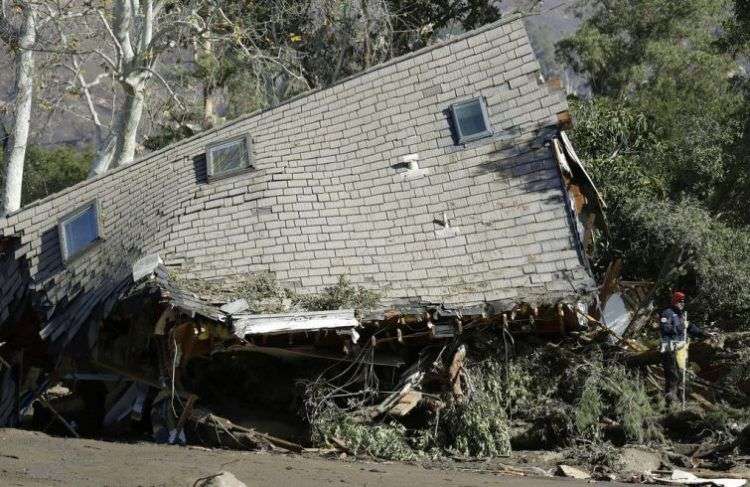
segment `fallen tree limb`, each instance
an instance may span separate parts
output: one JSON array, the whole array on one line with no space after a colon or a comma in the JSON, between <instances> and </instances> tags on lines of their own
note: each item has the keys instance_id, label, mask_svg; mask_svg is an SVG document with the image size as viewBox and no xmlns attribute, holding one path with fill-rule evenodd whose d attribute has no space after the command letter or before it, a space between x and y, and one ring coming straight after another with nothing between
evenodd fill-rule
<instances>
[{"instance_id":1,"label":"fallen tree limb","mask_svg":"<svg viewBox=\"0 0 750 487\"><path fill-rule=\"evenodd\" d=\"M252 429L243 427L234 423L227 419L201 410L196 410L190 413L189 420L197 425L214 426L219 426L241 446L246 446L234 434L241 434L246 436L250 441L256 445L261 445L264 443L290 451L297 453L301 453L305 450L301 445L264 433L259 432ZM216 441L225 446L219 437Z\"/></svg>"}]
</instances>

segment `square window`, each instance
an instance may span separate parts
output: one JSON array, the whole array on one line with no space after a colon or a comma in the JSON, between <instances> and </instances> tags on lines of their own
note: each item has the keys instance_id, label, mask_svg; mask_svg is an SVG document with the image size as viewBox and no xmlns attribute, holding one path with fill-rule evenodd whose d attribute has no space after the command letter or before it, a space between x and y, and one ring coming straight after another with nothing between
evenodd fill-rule
<instances>
[{"instance_id":1,"label":"square window","mask_svg":"<svg viewBox=\"0 0 750 487\"><path fill-rule=\"evenodd\" d=\"M58 227L60 238L62 256L65 262L82 253L101 238L98 217L98 211L96 202L92 202L67 216L61 220Z\"/></svg>"},{"instance_id":2,"label":"square window","mask_svg":"<svg viewBox=\"0 0 750 487\"><path fill-rule=\"evenodd\" d=\"M452 104L451 109L455 130L456 141L460 144L488 136L492 134L484 98L479 97L468 101Z\"/></svg>"},{"instance_id":3,"label":"square window","mask_svg":"<svg viewBox=\"0 0 750 487\"><path fill-rule=\"evenodd\" d=\"M221 177L238 173L246 170L251 167L250 160L250 143L246 137L236 139L222 142L208 147L207 152L207 171L209 179Z\"/></svg>"}]
</instances>

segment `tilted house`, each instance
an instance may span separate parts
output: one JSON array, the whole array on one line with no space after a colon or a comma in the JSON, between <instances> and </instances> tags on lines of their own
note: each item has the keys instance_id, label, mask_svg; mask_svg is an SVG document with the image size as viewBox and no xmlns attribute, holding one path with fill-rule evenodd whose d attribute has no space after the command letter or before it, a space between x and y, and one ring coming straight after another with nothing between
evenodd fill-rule
<instances>
[{"instance_id":1,"label":"tilted house","mask_svg":"<svg viewBox=\"0 0 750 487\"><path fill-rule=\"evenodd\" d=\"M190 277L213 279L263 271L273 272L280 281L304 293L319 292L345 275L355 284L381 291L386 301L408 303L431 302L460 307L484 303L500 311L517 302L552 302L592 291L593 283L585 261L574 201L569 195L551 143L568 113L564 95L545 84L521 20L510 18L374 67L326 89L310 92L270 109L254 113L149 154L139 160L34 203L0 221L0 333L35 315L41 337L60 347L108 312L119 293L132 282L131 267L138 258L158 253L166 265Z\"/></svg>"}]
</instances>

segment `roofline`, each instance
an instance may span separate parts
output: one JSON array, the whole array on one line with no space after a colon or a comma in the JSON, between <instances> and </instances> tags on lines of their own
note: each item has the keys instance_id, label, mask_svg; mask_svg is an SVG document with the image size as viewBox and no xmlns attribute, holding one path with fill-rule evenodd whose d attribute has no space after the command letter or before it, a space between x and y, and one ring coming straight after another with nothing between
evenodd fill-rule
<instances>
[{"instance_id":1,"label":"roofline","mask_svg":"<svg viewBox=\"0 0 750 487\"><path fill-rule=\"evenodd\" d=\"M16 211L0 217L0 227L2 227L2 221L48 202L62 195L76 191L98 181L160 155L182 145L244 121L330 89L358 78L454 43L473 37L523 18L523 14L515 13L475 29L391 59L341 79L330 85L301 93L276 105L254 111L240 116L219 126L199 132L187 138L181 139L164 147L148 153L127 164L107 171L93 178L88 178L74 185L40 199L32 202Z\"/></svg>"}]
</instances>

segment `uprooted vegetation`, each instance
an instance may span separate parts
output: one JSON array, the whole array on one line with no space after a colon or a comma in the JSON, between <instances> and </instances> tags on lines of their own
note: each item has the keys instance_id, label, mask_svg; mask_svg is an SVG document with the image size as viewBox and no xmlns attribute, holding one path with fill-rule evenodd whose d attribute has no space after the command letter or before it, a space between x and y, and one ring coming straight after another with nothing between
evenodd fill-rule
<instances>
[{"instance_id":1,"label":"uprooted vegetation","mask_svg":"<svg viewBox=\"0 0 750 487\"><path fill-rule=\"evenodd\" d=\"M388 392L376 393L377 389L402 390L408 375L395 387L373 381L357 384L342 380L374 373L350 370L333 381L324 380L325 374L307 384L307 410L314 444L345 449L348 453L398 460L443 457L481 458L509 456L513 449L561 449L567 462L587 467L602 474L616 472L623 466L618 448L627 445L642 445L668 450L674 442L702 443L738 449L750 416L742 410L722 402L691 417L685 426L685 413L664 403L659 386L648 380L649 370L629 367L620 362L620 349L605 342L582 347L573 339L558 345L540 343L522 345L505 361L502 351L489 341L468 354L460 376L461 391L454 390L447 375L451 355L459 348L458 342L420 359L430 364L419 388L426 397L407 416L371 414L378 404L387 402ZM463 338L470 345L471 336Z\"/></svg>"},{"instance_id":2,"label":"uprooted vegetation","mask_svg":"<svg viewBox=\"0 0 750 487\"><path fill-rule=\"evenodd\" d=\"M331 383L324 375L307 384L306 413L312 427L312 439L315 444L343 447L355 454L362 453L375 457L402 460L446 454L468 457L487 457L508 456L511 450L509 425L507 418L498 362L470 364L463 374L467 391L453 397L444 404L440 388L448 383L448 365L440 363L444 348L432 364L431 378L409 375L406 382L418 387L424 382L430 392L420 392L420 397L425 396L424 404L410 417L405 417L400 421L389 414L393 409L380 408L376 405L383 395L377 393L377 378L372 374L367 385L352 389L356 384L350 381L341 385L335 385L344 375L338 374ZM360 371L351 371L351 377L359 376ZM375 372L371 369L361 374L366 376ZM403 381L395 388L403 390Z\"/></svg>"},{"instance_id":3,"label":"uprooted vegetation","mask_svg":"<svg viewBox=\"0 0 750 487\"><path fill-rule=\"evenodd\" d=\"M370 309L376 307L381 297L378 292L353 285L345 275L340 276L336 285L327 288L320 294L300 294L290 287L282 285L271 272L260 272L245 275L235 276L230 280L207 280L186 278L174 272L171 277L178 285L197 294L204 296L215 302L228 302L240 299L246 299L256 313L279 313L304 310L313 311L335 310L344 308L361 309Z\"/></svg>"}]
</instances>

